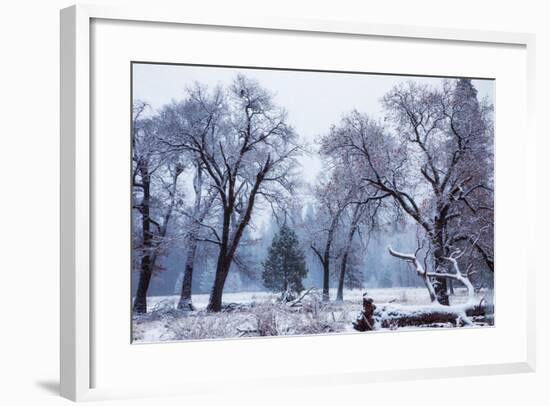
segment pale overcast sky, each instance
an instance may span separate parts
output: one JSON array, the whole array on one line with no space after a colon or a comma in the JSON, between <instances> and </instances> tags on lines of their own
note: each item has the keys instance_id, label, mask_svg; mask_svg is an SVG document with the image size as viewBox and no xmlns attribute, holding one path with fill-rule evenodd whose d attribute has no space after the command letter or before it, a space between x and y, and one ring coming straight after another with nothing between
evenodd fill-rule
<instances>
[{"instance_id":1,"label":"pale overcast sky","mask_svg":"<svg viewBox=\"0 0 550 406\"><path fill-rule=\"evenodd\" d=\"M319 135L327 132L331 125L337 123L343 115L353 109L368 113L372 117L382 118L382 110L380 100L386 92L399 83L410 80L435 85L441 85L441 79L409 76L399 76L368 74L353 74L322 72L309 72L191 66L152 64L133 64L133 98L148 102L155 111L173 100L180 100L184 98L185 88L196 81L212 87L219 84L228 86L239 72L259 81L260 85L268 89L275 94L275 103L287 110L289 122L303 139L311 142ZM478 90L480 99L487 96L492 103L494 99L494 80L474 80L473 84ZM313 181L320 169L320 162L314 158L305 158L302 164L308 181Z\"/></svg>"}]
</instances>

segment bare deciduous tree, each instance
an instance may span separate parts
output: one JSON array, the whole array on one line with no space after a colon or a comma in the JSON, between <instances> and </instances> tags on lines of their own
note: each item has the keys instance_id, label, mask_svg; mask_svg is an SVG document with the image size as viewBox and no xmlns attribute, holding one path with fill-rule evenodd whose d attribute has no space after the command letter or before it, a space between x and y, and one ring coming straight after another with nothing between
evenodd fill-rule
<instances>
[{"instance_id":1,"label":"bare deciduous tree","mask_svg":"<svg viewBox=\"0 0 550 406\"><path fill-rule=\"evenodd\" d=\"M178 200L178 178L183 171L184 165L174 155L165 153L160 147L158 134L159 124L157 120L149 118L145 119L141 118L147 106L144 102L136 102L133 107L133 131L132 144L133 174L132 178L133 186L133 209L137 211L141 218L141 236L138 247L134 247L134 254L139 253L140 270L139 281L133 306L135 313L147 313L147 292L157 261L158 256L162 249L167 233L170 220ZM153 195L156 187L159 196Z\"/></svg>"},{"instance_id":2,"label":"bare deciduous tree","mask_svg":"<svg viewBox=\"0 0 550 406\"><path fill-rule=\"evenodd\" d=\"M255 82L242 76L237 76L226 96L220 87L212 93L198 86L189 92L189 109L194 109L195 114L192 123L198 123L193 131L182 130L175 139L165 140L166 145L175 150L191 152L197 157L210 185L216 192L221 211L221 224L209 241L219 246L215 278L207 310L216 312L221 311L223 288L244 232L251 220L253 210L259 199L269 200L292 188L292 172L299 149L294 131L286 122L286 113L274 105L272 95Z\"/></svg>"},{"instance_id":3,"label":"bare deciduous tree","mask_svg":"<svg viewBox=\"0 0 550 406\"><path fill-rule=\"evenodd\" d=\"M471 204L467 199L482 190L491 193L490 178L478 176L492 166L486 155L487 138L492 134L490 124L490 106L480 108L475 95L460 90L464 83L445 82L441 90L411 82L395 87L384 97L383 101L394 128L393 134L364 114L352 112L323 139L323 152L354 162L365 188L393 199L424 231L429 238L435 271L445 273L450 264L445 259L458 241L467 241L479 251L484 252L472 229L464 233L465 214L464 205ZM435 288L438 302L448 306L447 278L436 278ZM492 260L492 255L485 253L488 266ZM479 167L480 159L484 159L485 167ZM469 223L477 224L477 220L470 217ZM482 231L478 227L477 236Z\"/></svg>"}]
</instances>

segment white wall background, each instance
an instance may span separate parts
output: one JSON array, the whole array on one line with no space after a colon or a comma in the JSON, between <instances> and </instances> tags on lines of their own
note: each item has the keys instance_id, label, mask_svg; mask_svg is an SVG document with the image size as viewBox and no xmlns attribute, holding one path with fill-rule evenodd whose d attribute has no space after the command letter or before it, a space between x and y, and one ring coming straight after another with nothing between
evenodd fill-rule
<instances>
[{"instance_id":1,"label":"white wall background","mask_svg":"<svg viewBox=\"0 0 550 406\"><path fill-rule=\"evenodd\" d=\"M0 20L0 306L0 403L10 405L55 405L69 403L57 396L58 374L58 264L59 124L59 25L58 10L73 3L65 0L29 0L17 2L13 1L1 4ZM240 0L212 1L178 0L197 13L213 10L221 15L266 15L288 17L367 21L372 22L533 32L537 34L537 85L539 193L539 240L537 249L546 253L548 238L542 230L550 229L545 203L550 161L546 156L549 145L544 119L549 111L550 38L549 14L543 1L491 1L468 0L445 2L439 0L359 1L343 0L326 2L316 1L280 0L268 2ZM193 399L172 398L117 401L121 405L180 405L191 401L201 405L304 404L426 404L429 398L447 405L510 404L543 405L549 401L548 388L550 373L548 310L544 286L550 286L547 268L539 253L538 264L538 370L536 374L371 384L362 387L354 386L296 389L286 393L251 393L204 396ZM101 4L125 4L131 1L94 0ZM169 2L156 0L155 7Z\"/></svg>"}]
</instances>

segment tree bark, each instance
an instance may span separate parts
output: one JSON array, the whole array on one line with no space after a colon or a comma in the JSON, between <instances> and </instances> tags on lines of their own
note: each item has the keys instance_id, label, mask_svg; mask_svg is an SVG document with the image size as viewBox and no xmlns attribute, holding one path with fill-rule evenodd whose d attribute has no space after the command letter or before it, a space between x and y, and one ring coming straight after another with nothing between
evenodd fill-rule
<instances>
[{"instance_id":1,"label":"tree bark","mask_svg":"<svg viewBox=\"0 0 550 406\"><path fill-rule=\"evenodd\" d=\"M443 278L436 277L434 287L438 303L445 306L449 306L450 304L448 291L447 284L447 279ZM439 270L435 273L445 272L439 268Z\"/></svg>"},{"instance_id":2,"label":"tree bark","mask_svg":"<svg viewBox=\"0 0 550 406\"><path fill-rule=\"evenodd\" d=\"M324 253L322 255L312 243L311 247L312 249L319 259L323 268L323 285L322 300L326 302L330 299L329 295L330 271L330 250L332 242L332 229L331 229L327 238L325 245Z\"/></svg>"},{"instance_id":3,"label":"tree bark","mask_svg":"<svg viewBox=\"0 0 550 406\"><path fill-rule=\"evenodd\" d=\"M151 175L148 170L148 164L142 163L139 167L142 179L143 198L140 206L140 210L142 215L143 245L144 254L141 261L140 275L138 287L134 303L134 311L137 313L147 313L147 294L155 265L158 255L158 247L167 234L168 226L176 201L177 181L178 177L183 172L183 167L175 166L170 191L170 203L166 211L163 216L162 225L154 221L151 217L150 209L151 195ZM157 227L158 233L156 242L154 241L151 227L154 223Z\"/></svg>"},{"instance_id":4,"label":"tree bark","mask_svg":"<svg viewBox=\"0 0 550 406\"><path fill-rule=\"evenodd\" d=\"M330 259L328 259L327 262L323 263L323 302L328 302L330 299L329 287L330 281L329 275L330 269L330 267L329 263Z\"/></svg>"},{"instance_id":5,"label":"tree bark","mask_svg":"<svg viewBox=\"0 0 550 406\"><path fill-rule=\"evenodd\" d=\"M473 325L471 317L478 317L491 325L491 316L494 311L494 307L483 301L476 303L471 300L467 303L455 306L427 305L414 306L387 304L377 305L373 304L373 299L368 297L366 292L363 297L363 308L357 319L352 323L355 330L360 331L370 331L379 328L387 328L391 329L400 327L417 326L428 326L436 324L447 323L457 326L460 324Z\"/></svg>"},{"instance_id":6,"label":"tree bark","mask_svg":"<svg viewBox=\"0 0 550 406\"><path fill-rule=\"evenodd\" d=\"M343 293L345 281L345 275L347 268L347 263L349 254L355 233L357 229L357 224L358 220L357 216L359 208L358 205L355 211L353 222L349 232L347 241L342 259L337 291L336 301L343 301Z\"/></svg>"},{"instance_id":7,"label":"tree bark","mask_svg":"<svg viewBox=\"0 0 550 406\"><path fill-rule=\"evenodd\" d=\"M255 199L261 184L270 168L271 162L269 156L264 166L258 173L253 187L250 193L246 207L246 211L238 223L232 238L230 238L231 224L231 218L234 213L235 205L234 180L230 182L228 198L223 197L226 201L223 219L222 235L214 284L210 296L207 310L211 312L217 312L221 311L222 303L223 288L237 249L243 234L244 230L250 221L255 202Z\"/></svg>"},{"instance_id":8,"label":"tree bark","mask_svg":"<svg viewBox=\"0 0 550 406\"><path fill-rule=\"evenodd\" d=\"M343 301L343 294L345 278L345 274L347 265L347 260L349 252L346 250L343 255L340 272L339 277L338 286L337 290L336 301Z\"/></svg>"},{"instance_id":9,"label":"tree bark","mask_svg":"<svg viewBox=\"0 0 550 406\"><path fill-rule=\"evenodd\" d=\"M142 314L147 312L147 293L152 275L153 265L152 251L153 247L150 216L150 177L148 171L147 165L141 164L140 169L142 179L143 195L141 206L143 245L144 254L141 260L139 282L134 302L133 309L135 313Z\"/></svg>"},{"instance_id":10,"label":"tree bark","mask_svg":"<svg viewBox=\"0 0 550 406\"><path fill-rule=\"evenodd\" d=\"M150 255L145 255L141 261L141 267L138 287L135 298L134 303L133 309L135 313L139 314L143 314L147 312L147 293L152 275L152 263Z\"/></svg>"},{"instance_id":11,"label":"tree bark","mask_svg":"<svg viewBox=\"0 0 550 406\"><path fill-rule=\"evenodd\" d=\"M199 164L197 167L197 174L194 181L195 199L192 222L192 226L187 239L187 254L184 269L184 276L182 284L181 293L177 308L179 310L195 310L192 301L192 285L195 259L198 243L197 238L200 229L200 225L210 209L213 199L206 202L205 207L202 207L202 172Z\"/></svg>"},{"instance_id":12,"label":"tree bark","mask_svg":"<svg viewBox=\"0 0 550 406\"><path fill-rule=\"evenodd\" d=\"M219 247L219 251L217 264L215 278L209 299L207 310L211 312L217 312L221 311L223 290L229 268L231 263L231 258L228 263L227 258L229 254L229 238L231 218L233 211L233 200L228 198L228 203L224 208L222 230L222 238Z\"/></svg>"},{"instance_id":13,"label":"tree bark","mask_svg":"<svg viewBox=\"0 0 550 406\"><path fill-rule=\"evenodd\" d=\"M445 249L445 245L443 241L443 233L442 228L437 228L433 240L434 251L433 252L435 269L435 273L447 273L448 262L444 259L448 254ZM436 294L436 298L439 304L446 306L450 305L447 282L447 278L435 278L436 283L434 285L434 289Z\"/></svg>"},{"instance_id":14,"label":"tree bark","mask_svg":"<svg viewBox=\"0 0 550 406\"><path fill-rule=\"evenodd\" d=\"M455 310L452 306L441 306L440 309L429 306L404 306L378 305L379 309L375 311L374 316L379 322L380 328L390 328L427 325L442 323L450 323L457 326L460 322L467 324L467 320L464 320L464 316L472 317L477 316L485 316L493 311L491 307L483 304L479 305L473 305L466 308L459 308Z\"/></svg>"},{"instance_id":15,"label":"tree bark","mask_svg":"<svg viewBox=\"0 0 550 406\"><path fill-rule=\"evenodd\" d=\"M194 267L194 263L197 247L197 240L195 236L191 236L188 243L187 255L184 268L184 277L183 279L181 293L177 308L179 310L194 310L192 302L192 283Z\"/></svg>"},{"instance_id":16,"label":"tree bark","mask_svg":"<svg viewBox=\"0 0 550 406\"><path fill-rule=\"evenodd\" d=\"M334 217L329 230L325 247L322 264L323 263L323 289L322 300L327 303L330 299L329 291L330 277L330 268L331 250L333 239L334 231L336 227L338 220L339 214Z\"/></svg>"},{"instance_id":17,"label":"tree bark","mask_svg":"<svg viewBox=\"0 0 550 406\"><path fill-rule=\"evenodd\" d=\"M229 272L230 262L227 265L226 260L222 260L218 264L214 284L212 288L207 309L207 311L212 312L220 312L222 308L222 299L224 286L227 276Z\"/></svg>"},{"instance_id":18,"label":"tree bark","mask_svg":"<svg viewBox=\"0 0 550 406\"><path fill-rule=\"evenodd\" d=\"M216 269L214 282L209 299L207 310L210 312L217 312L221 311L223 290L229 267L226 263L226 258L228 254L228 246L230 217L231 213L226 211L224 214L222 236Z\"/></svg>"}]
</instances>

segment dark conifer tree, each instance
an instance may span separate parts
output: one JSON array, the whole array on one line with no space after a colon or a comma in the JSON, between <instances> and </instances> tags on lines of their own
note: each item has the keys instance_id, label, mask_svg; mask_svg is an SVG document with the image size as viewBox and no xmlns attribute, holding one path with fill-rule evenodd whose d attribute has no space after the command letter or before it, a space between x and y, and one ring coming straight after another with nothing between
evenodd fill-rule
<instances>
[{"instance_id":1,"label":"dark conifer tree","mask_svg":"<svg viewBox=\"0 0 550 406\"><path fill-rule=\"evenodd\" d=\"M263 264L264 270L262 274L263 283L266 288L275 292L282 292L286 294L298 293L304 290L303 280L307 275L307 270L305 262L305 256L303 252L300 248L298 239L296 233L284 224L279 231L274 237L266 260Z\"/></svg>"}]
</instances>

